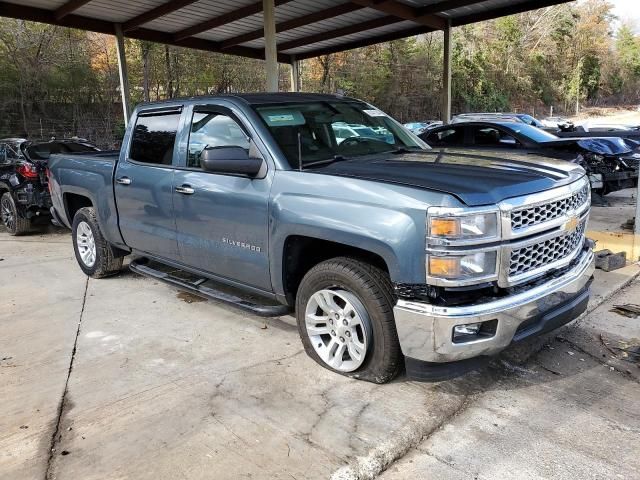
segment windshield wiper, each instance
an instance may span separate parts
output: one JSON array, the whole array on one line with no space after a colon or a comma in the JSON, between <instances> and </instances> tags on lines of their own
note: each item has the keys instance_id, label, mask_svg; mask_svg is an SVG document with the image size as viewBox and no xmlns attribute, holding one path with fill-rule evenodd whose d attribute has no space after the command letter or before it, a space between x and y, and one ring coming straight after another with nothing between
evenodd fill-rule
<instances>
[{"instance_id":1,"label":"windshield wiper","mask_svg":"<svg viewBox=\"0 0 640 480\"><path fill-rule=\"evenodd\" d=\"M303 170L309 167L324 165L328 165L333 163L342 161L346 161L350 159L350 157L345 157L342 155L336 154L331 158L307 163L303 163L302 168Z\"/></svg>"}]
</instances>

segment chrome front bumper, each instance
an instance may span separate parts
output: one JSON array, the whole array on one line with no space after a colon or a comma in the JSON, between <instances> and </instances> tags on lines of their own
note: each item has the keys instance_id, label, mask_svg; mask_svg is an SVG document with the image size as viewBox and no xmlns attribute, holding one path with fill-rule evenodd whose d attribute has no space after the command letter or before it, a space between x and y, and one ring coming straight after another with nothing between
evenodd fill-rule
<instances>
[{"instance_id":1,"label":"chrome front bumper","mask_svg":"<svg viewBox=\"0 0 640 480\"><path fill-rule=\"evenodd\" d=\"M490 302L466 306L444 307L411 301L399 300L394 308L394 313L399 339L403 353L406 357L427 362L451 362L479 356L496 354L513 342L519 328L523 323L532 321L562 307L587 289L595 268L594 256L591 250L587 250L582 255L576 265L562 276L519 293ZM496 334L489 338L483 338L465 343L452 343L453 326L485 321L498 320Z\"/></svg>"}]
</instances>

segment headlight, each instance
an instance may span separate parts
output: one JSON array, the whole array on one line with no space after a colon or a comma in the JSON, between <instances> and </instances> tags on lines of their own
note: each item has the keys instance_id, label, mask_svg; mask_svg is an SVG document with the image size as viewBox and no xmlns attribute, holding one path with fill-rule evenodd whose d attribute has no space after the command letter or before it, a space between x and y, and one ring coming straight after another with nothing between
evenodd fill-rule
<instances>
[{"instance_id":1,"label":"headlight","mask_svg":"<svg viewBox=\"0 0 640 480\"><path fill-rule=\"evenodd\" d=\"M427 268L428 276L448 280L471 280L491 277L496 274L497 251L489 251L457 256L449 255L445 256L429 255L427 261Z\"/></svg>"},{"instance_id":2,"label":"headlight","mask_svg":"<svg viewBox=\"0 0 640 480\"><path fill-rule=\"evenodd\" d=\"M429 217L428 224L428 236L434 239L439 239L456 241L465 240L484 240L498 238L498 216L497 212L456 216L452 215L434 215Z\"/></svg>"}]
</instances>

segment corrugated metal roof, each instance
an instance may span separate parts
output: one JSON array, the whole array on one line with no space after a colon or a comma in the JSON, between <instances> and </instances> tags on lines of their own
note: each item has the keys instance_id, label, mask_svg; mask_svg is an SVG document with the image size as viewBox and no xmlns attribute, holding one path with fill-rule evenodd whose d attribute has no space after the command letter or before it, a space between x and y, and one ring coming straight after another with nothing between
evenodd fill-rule
<instances>
[{"instance_id":1,"label":"corrugated metal roof","mask_svg":"<svg viewBox=\"0 0 640 480\"><path fill-rule=\"evenodd\" d=\"M262 4L259 0L7 0L0 0L0 15L109 33L113 32L115 22L123 24L126 36L208 50L261 58L264 50ZM440 29L449 21L455 26L562 3L569 0L389 0L382 2L374 0L276 0L277 40L281 61L291 60L291 55L304 58Z\"/></svg>"}]
</instances>

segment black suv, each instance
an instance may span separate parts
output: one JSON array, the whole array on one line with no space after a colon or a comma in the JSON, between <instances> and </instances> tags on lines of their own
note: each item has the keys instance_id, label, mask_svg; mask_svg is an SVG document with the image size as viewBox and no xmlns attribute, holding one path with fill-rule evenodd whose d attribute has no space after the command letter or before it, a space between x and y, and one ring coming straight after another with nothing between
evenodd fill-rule
<instances>
[{"instance_id":1,"label":"black suv","mask_svg":"<svg viewBox=\"0 0 640 480\"><path fill-rule=\"evenodd\" d=\"M46 142L32 142L22 138L0 139L0 219L10 235L20 235L29 232L35 218L42 217L48 217L51 204L46 169L50 153L64 153L98 151L97 147L80 139L53 140Z\"/></svg>"}]
</instances>

